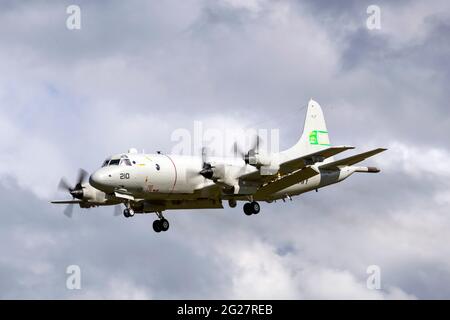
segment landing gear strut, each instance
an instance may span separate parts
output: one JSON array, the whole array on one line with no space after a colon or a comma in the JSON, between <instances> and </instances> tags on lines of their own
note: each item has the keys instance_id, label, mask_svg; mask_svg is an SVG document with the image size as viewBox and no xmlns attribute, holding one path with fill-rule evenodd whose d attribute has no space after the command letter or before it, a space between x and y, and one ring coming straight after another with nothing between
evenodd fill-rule
<instances>
[{"instance_id":1,"label":"landing gear strut","mask_svg":"<svg viewBox=\"0 0 450 320\"><path fill-rule=\"evenodd\" d=\"M168 230L170 225L168 220L164 218L161 212L158 212L156 213L159 219L154 221L153 223L153 227L154 231L158 233L162 231L164 232Z\"/></svg>"},{"instance_id":2,"label":"landing gear strut","mask_svg":"<svg viewBox=\"0 0 450 320\"><path fill-rule=\"evenodd\" d=\"M253 214L258 214L260 211L260 205L255 201L251 201L253 202L246 203L244 204L243 209L245 214L249 216Z\"/></svg>"}]
</instances>

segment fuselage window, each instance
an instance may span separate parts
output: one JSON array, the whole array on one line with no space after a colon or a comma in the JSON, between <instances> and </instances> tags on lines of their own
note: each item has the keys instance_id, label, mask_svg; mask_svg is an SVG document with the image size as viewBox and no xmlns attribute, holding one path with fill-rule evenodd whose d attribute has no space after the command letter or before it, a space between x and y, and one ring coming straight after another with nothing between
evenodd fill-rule
<instances>
[{"instance_id":1,"label":"fuselage window","mask_svg":"<svg viewBox=\"0 0 450 320\"><path fill-rule=\"evenodd\" d=\"M109 163L110 167L112 165L119 165L120 161L120 159L114 159L110 161Z\"/></svg>"},{"instance_id":2,"label":"fuselage window","mask_svg":"<svg viewBox=\"0 0 450 320\"><path fill-rule=\"evenodd\" d=\"M155 166L157 171L158 170L159 171L160 170L160 166L161 165L157 164Z\"/></svg>"}]
</instances>

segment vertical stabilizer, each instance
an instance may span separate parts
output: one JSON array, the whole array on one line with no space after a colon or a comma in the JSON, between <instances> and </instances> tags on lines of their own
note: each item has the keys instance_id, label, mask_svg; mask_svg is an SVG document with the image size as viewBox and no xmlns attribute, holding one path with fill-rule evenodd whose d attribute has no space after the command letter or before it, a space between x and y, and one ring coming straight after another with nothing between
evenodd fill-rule
<instances>
[{"instance_id":1,"label":"vertical stabilizer","mask_svg":"<svg viewBox=\"0 0 450 320\"><path fill-rule=\"evenodd\" d=\"M315 101L311 99L309 102L305 119L303 131L301 138L294 146L287 150L282 152L285 159L292 159L319 151L330 147L330 141L323 113L319 104ZM332 156L326 160L328 161L333 161Z\"/></svg>"}]
</instances>

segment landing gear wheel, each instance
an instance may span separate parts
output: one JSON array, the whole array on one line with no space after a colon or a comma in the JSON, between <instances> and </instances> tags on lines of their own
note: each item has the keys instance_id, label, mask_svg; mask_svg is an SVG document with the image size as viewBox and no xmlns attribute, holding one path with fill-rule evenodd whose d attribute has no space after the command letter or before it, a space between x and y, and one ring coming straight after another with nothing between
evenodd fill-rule
<instances>
[{"instance_id":1,"label":"landing gear wheel","mask_svg":"<svg viewBox=\"0 0 450 320\"><path fill-rule=\"evenodd\" d=\"M124 209L123 214L126 218L133 217L135 213L133 209Z\"/></svg>"},{"instance_id":2,"label":"landing gear wheel","mask_svg":"<svg viewBox=\"0 0 450 320\"><path fill-rule=\"evenodd\" d=\"M228 199L229 207L231 208L235 208L237 205L237 201L234 199L230 199L229 201Z\"/></svg>"},{"instance_id":3,"label":"landing gear wheel","mask_svg":"<svg viewBox=\"0 0 450 320\"><path fill-rule=\"evenodd\" d=\"M260 206L257 202L253 201L254 202L246 203L245 202L243 209L245 214L249 216L250 215L254 214L258 214L260 211Z\"/></svg>"},{"instance_id":4,"label":"landing gear wheel","mask_svg":"<svg viewBox=\"0 0 450 320\"><path fill-rule=\"evenodd\" d=\"M162 231L162 225L160 220L155 220L153 223L153 227L154 231L158 233Z\"/></svg>"},{"instance_id":5,"label":"landing gear wheel","mask_svg":"<svg viewBox=\"0 0 450 320\"><path fill-rule=\"evenodd\" d=\"M245 203L243 207L244 213L248 216L252 215L253 214L252 210L251 205L250 203Z\"/></svg>"},{"instance_id":6,"label":"landing gear wheel","mask_svg":"<svg viewBox=\"0 0 450 320\"><path fill-rule=\"evenodd\" d=\"M254 201L250 203L252 213L254 214L258 214L260 211L260 205L256 202Z\"/></svg>"},{"instance_id":7,"label":"landing gear wheel","mask_svg":"<svg viewBox=\"0 0 450 320\"><path fill-rule=\"evenodd\" d=\"M161 231L165 231L164 232L168 230L169 228L169 221L165 219L163 219L159 220L159 222L161 227Z\"/></svg>"}]
</instances>

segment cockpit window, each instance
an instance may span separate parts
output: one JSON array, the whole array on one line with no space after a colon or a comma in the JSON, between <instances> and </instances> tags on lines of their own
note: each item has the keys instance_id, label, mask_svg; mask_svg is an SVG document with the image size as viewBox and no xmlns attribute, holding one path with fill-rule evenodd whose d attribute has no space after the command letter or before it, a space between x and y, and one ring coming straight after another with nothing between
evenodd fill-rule
<instances>
[{"instance_id":1,"label":"cockpit window","mask_svg":"<svg viewBox=\"0 0 450 320\"><path fill-rule=\"evenodd\" d=\"M110 159L106 159L102 165L102 167L104 167L108 166L108 165L110 161Z\"/></svg>"},{"instance_id":2,"label":"cockpit window","mask_svg":"<svg viewBox=\"0 0 450 320\"><path fill-rule=\"evenodd\" d=\"M102 166L103 167L115 165L128 166L132 166L130 159L125 155L123 155L119 158L121 159L112 159L112 160L109 158L105 160Z\"/></svg>"},{"instance_id":3,"label":"cockpit window","mask_svg":"<svg viewBox=\"0 0 450 320\"><path fill-rule=\"evenodd\" d=\"M132 166L131 165L131 161L127 158L123 158L120 163L120 165Z\"/></svg>"},{"instance_id":4,"label":"cockpit window","mask_svg":"<svg viewBox=\"0 0 450 320\"><path fill-rule=\"evenodd\" d=\"M120 159L113 159L109 162L109 166L114 165L119 165L120 161Z\"/></svg>"}]
</instances>

